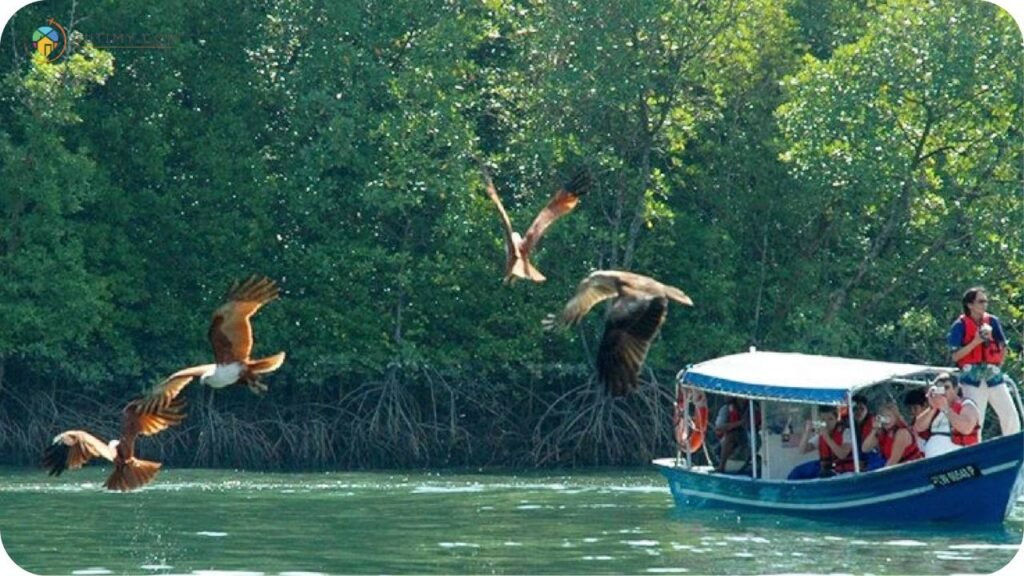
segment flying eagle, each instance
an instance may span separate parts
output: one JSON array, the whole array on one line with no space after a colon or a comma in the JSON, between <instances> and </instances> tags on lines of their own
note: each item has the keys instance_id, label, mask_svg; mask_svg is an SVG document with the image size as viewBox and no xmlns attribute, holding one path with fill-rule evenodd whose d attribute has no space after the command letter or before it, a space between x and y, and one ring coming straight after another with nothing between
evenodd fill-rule
<instances>
[{"instance_id":1,"label":"flying eagle","mask_svg":"<svg viewBox=\"0 0 1024 576\"><path fill-rule=\"evenodd\" d=\"M604 330L597 354L597 371L599 380L613 396L624 396L638 386L639 373L652 341L666 318L669 299L691 307L693 301L680 289L666 285L646 276L624 271L599 270L594 272L580 282L575 293L558 317L549 316L544 322L548 329L558 326L564 327L576 324L598 303L610 298L615 298L605 319Z\"/></svg>"},{"instance_id":2,"label":"flying eagle","mask_svg":"<svg viewBox=\"0 0 1024 576\"><path fill-rule=\"evenodd\" d=\"M227 301L214 311L208 333L208 339L213 349L215 363L193 366L174 373L152 389L144 400L151 409L156 409L173 401L184 387L197 377L202 384L218 389L237 383L245 384L255 394L261 394L268 389L259 379L259 375L275 371L283 364L286 354L281 352L268 357L254 360L250 358L253 345L253 335L250 319L263 305L277 298L280 290L271 279L254 275L241 282L235 281L224 296Z\"/></svg>"},{"instance_id":3,"label":"flying eagle","mask_svg":"<svg viewBox=\"0 0 1024 576\"><path fill-rule=\"evenodd\" d=\"M149 483L161 467L161 463L135 458L135 439L140 435L147 436L155 434L181 422L184 417L182 400L177 398L165 403L146 402L146 397L133 399L122 409L122 426L119 438L106 442L83 430L68 430L58 434L44 451L42 462L50 476L60 476L66 469L77 469L94 458L104 458L114 463L114 468L104 485L108 490L126 491L136 489Z\"/></svg>"},{"instance_id":4,"label":"flying eagle","mask_svg":"<svg viewBox=\"0 0 1024 576\"><path fill-rule=\"evenodd\" d=\"M213 350L215 363L195 366L178 371L156 387L149 395L163 398L164 403L171 401L194 377L198 377L201 383L217 389L237 383L244 384L257 395L268 389L259 379L259 375L277 370L284 363L285 353L281 352L268 357L254 360L250 358L253 346L253 334L250 319L263 305L277 298L280 290L271 279L254 275L241 282L235 280L224 297L227 301L214 311L208 333L208 338Z\"/></svg>"},{"instance_id":5,"label":"flying eagle","mask_svg":"<svg viewBox=\"0 0 1024 576\"><path fill-rule=\"evenodd\" d=\"M592 182L589 172L584 169L577 172L570 181L557 190L547 204L536 217L524 236L513 230L511 222L485 166L480 163L487 194L497 208L501 217L505 240L507 259L504 279L506 283L518 278L527 279L537 282L544 282L547 278L537 270L529 260L530 253L534 249L549 226L555 221L575 208L581 195L585 193Z\"/></svg>"}]
</instances>

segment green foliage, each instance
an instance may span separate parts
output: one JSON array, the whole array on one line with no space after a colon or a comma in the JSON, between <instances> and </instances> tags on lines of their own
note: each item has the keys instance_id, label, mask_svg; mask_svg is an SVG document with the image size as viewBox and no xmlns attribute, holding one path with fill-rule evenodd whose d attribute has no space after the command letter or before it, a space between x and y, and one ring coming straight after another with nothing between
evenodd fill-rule
<instances>
[{"instance_id":1,"label":"green foliage","mask_svg":"<svg viewBox=\"0 0 1024 576\"><path fill-rule=\"evenodd\" d=\"M551 0L546 2L379 0L149 3L131 0L95 6L53 1L25 7L3 33L0 85L0 401L46 388L59 397L85 387L113 405L171 370L208 360L207 320L231 280L257 271L279 280L284 296L255 317L257 355L287 350L289 358L260 403L232 394L204 395L198 429L227 421L214 405L276 422L258 455L223 455L221 445L204 445L202 464L283 462L278 446L295 445L317 466L510 461L627 462L633 446L655 452L669 441L666 429L644 423L618 445L615 425L586 435L587 453L563 454L575 434L569 418L582 401L601 329L601 306L575 332L546 334L539 321L562 306L583 276L595 268L628 268L680 287L695 299L693 309L673 306L648 359L646 400L591 411L603 422L648 423L642 407L661 398L673 375L688 363L755 347L946 364L944 336L965 287L984 283L1013 339L1024 340L1024 202L1021 197L1023 69L1020 33L1007 15L987 3L646 0ZM504 250L497 214L484 192L476 160L487 162L515 228L523 232L559 184L584 165L596 180L575 211L552 227L533 256L547 283L502 285ZM17 42L50 16L74 26L76 50L58 64L32 59ZM170 39L164 49L107 49L96 39L127 29ZM306 411L319 440L299 438Z\"/></svg>"}]
</instances>

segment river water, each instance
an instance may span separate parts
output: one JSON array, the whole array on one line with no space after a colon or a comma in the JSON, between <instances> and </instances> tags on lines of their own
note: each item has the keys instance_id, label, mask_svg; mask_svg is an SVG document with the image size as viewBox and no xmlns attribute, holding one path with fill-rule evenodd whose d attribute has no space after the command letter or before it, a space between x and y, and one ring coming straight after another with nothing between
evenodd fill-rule
<instances>
[{"instance_id":1,"label":"river water","mask_svg":"<svg viewBox=\"0 0 1024 576\"><path fill-rule=\"evenodd\" d=\"M676 513L665 481L652 469L523 474L413 473L355 473L271 474L217 470L164 470L148 488L129 494L106 493L101 486L109 467L94 466L53 479L36 470L0 469L0 537L9 556L24 569L39 574L522 574L763 574L798 573L923 574L990 573L1006 566L1021 546L1024 523L1024 501L1018 503L1010 519L1001 526L960 530L949 527L859 527L729 512Z\"/></svg>"}]
</instances>

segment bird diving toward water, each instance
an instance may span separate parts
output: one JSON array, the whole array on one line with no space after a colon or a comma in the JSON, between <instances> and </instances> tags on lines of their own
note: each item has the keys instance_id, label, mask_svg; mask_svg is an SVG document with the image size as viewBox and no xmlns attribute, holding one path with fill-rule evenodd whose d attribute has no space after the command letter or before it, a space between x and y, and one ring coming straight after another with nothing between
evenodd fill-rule
<instances>
[{"instance_id":1,"label":"bird diving toward water","mask_svg":"<svg viewBox=\"0 0 1024 576\"><path fill-rule=\"evenodd\" d=\"M135 458L135 441L138 435L148 436L153 435L181 422L184 417L183 409L184 403L179 399L157 404L147 401L144 397L132 400L122 409L122 426L119 438L106 443L88 432L81 430L68 430L58 434L44 451L42 463L51 476L60 476L66 469L77 469L94 458L104 458L114 463L114 468L104 485L109 490L126 491L139 488L151 482L161 467L161 463Z\"/></svg>"},{"instance_id":2,"label":"bird diving toward water","mask_svg":"<svg viewBox=\"0 0 1024 576\"><path fill-rule=\"evenodd\" d=\"M501 218L504 233L507 258L504 280L507 284L517 278L541 282L547 278L535 268L529 258L532 251L537 245L545 232L552 223L575 208L580 196L584 194L592 183L592 179L588 171L584 169L577 172L570 181L557 190L547 204L536 217L524 236L513 230L512 225L485 165L481 161L480 165L488 197L496 205Z\"/></svg>"},{"instance_id":3,"label":"bird diving toward water","mask_svg":"<svg viewBox=\"0 0 1024 576\"><path fill-rule=\"evenodd\" d=\"M612 396L625 396L639 385L639 373L652 341L666 318L669 299L690 307L694 303L683 291L645 276L625 271L600 270L592 273L578 284L576 293L568 302L559 316L550 315L543 322L546 329L575 325L598 303L611 298L615 298L605 318L604 330L597 354L597 367L598 379Z\"/></svg>"}]
</instances>

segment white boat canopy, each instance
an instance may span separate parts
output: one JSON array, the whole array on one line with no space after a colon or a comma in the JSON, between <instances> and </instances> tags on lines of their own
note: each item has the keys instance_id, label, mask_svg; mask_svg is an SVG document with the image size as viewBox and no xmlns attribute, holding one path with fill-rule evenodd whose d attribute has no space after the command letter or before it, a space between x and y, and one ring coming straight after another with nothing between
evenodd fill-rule
<instances>
[{"instance_id":1,"label":"white boat canopy","mask_svg":"<svg viewBox=\"0 0 1024 576\"><path fill-rule=\"evenodd\" d=\"M683 384L709 391L750 398L838 405L848 403L850 395L863 388L894 379L919 379L923 385L928 378L942 372L952 372L950 368L794 353L752 351L722 357L695 364L680 372L677 379Z\"/></svg>"}]
</instances>

